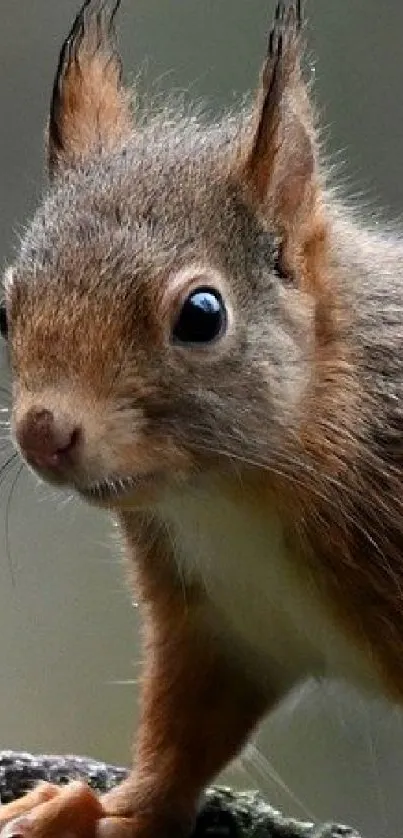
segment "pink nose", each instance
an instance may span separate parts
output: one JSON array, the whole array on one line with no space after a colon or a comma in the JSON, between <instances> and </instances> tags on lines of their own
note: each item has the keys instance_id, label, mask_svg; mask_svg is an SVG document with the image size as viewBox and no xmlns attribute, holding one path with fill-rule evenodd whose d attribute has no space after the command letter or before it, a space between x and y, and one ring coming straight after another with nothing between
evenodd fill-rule
<instances>
[{"instance_id":1,"label":"pink nose","mask_svg":"<svg viewBox=\"0 0 403 838\"><path fill-rule=\"evenodd\" d=\"M65 417L56 418L50 410L32 408L27 413L18 423L16 429L16 437L23 454L31 465L40 469L50 469L56 471L68 465L72 465L81 435L80 429L72 421Z\"/></svg>"}]
</instances>

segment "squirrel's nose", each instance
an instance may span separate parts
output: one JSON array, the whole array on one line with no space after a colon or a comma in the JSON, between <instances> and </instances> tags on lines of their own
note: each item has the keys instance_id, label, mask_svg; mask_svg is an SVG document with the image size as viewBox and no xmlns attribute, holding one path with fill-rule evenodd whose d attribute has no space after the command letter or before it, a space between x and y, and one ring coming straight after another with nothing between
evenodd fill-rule
<instances>
[{"instance_id":1,"label":"squirrel's nose","mask_svg":"<svg viewBox=\"0 0 403 838\"><path fill-rule=\"evenodd\" d=\"M77 450L81 435L81 430L75 423L65 416L56 417L50 410L31 408L18 423L15 432L17 441L23 454L31 465L40 469L50 469L56 471L73 463L75 454Z\"/></svg>"}]
</instances>

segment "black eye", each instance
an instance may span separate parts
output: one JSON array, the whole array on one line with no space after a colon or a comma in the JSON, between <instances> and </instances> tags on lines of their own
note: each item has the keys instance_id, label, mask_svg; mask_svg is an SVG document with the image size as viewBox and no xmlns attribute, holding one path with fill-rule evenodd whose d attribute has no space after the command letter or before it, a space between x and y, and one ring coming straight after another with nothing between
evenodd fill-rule
<instances>
[{"instance_id":1,"label":"black eye","mask_svg":"<svg viewBox=\"0 0 403 838\"><path fill-rule=\"evenodd\" d=\"M227 314L224 302L218 291L209 287L201 287L192 291L185 301L173 330L173 337L176 342L184 344L207 344L213 342L224 334L227 324Z\"/></svg>"},{"instance_id":2,"label":"black eye","mask_svg":"<svg viewBox=\"0 0 403 838\"><path fill-rule=\"evenodd\" d=\"M0 301L0 333L3 339L7 340L8 336L8 323L6 307L5 301Z\"/></svg>"}]
</instances>

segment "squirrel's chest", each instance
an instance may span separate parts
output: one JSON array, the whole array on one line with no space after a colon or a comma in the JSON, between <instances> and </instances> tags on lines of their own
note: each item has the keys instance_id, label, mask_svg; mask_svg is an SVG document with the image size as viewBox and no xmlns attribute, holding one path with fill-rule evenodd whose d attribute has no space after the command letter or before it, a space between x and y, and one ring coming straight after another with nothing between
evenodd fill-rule
<instances>
[{"instance_id":1,"label":"squirrel's chest","mask_svg":"<svg viewBox=\"0 0 403 838\"><path fill-rule=\"evenodd\" d=\"M270 510L264 512L228 500L220 495L195 491L184 496L171 498L161 508L162 515L169 525L181 573L186 577L198 579L203 585L209 599L229 630L233 643L238 638L241 645L255 655L258 665L266 662L276 678L286 686L308 675L337 675L356 682L372 682L373 677L366 661L334 623L320 597L314 578L300 556L289 554L281 522Z\"/></svg>"}]
</instances>

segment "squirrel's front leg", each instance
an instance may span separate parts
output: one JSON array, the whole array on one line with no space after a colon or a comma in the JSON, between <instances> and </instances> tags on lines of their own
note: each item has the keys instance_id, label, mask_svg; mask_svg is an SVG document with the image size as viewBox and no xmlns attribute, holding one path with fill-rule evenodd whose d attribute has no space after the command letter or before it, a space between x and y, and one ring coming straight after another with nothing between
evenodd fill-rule
<instances>
[{"instance_id":1,"label":"squirrel's front leg","mask_svg":"<svg viewBox=\"0 0 403 838\"><path fill-rule=\"evenodd\" d=\"M205 786L239 750L266 707L266 701L233 667L222 652L215 647L213 638L206 635L198 623L197 607L171 603L163 624L151 626L143 691L143 704L135 764L132 775L124 784L104 797L101 802L107 812L132 818L134 834L149 838L187 835L193 823L200 794ZM101 824L101 828L116 833L114 820Z\"/></svg>"},{"instance_id":2,"label":"squirrel's front leg","mask_svg":"<svg viewBox=\"0 0 403 838\"><path fill-rule=\"evenodd\" d=\"M210 646L205 648L207 641L192 623L192 615L173 610L171 624L166 626L166 635L155 641L145 676L142 718L139 732L138 747L133 773L126 782L101 800L104 810L113 815L130 817L134 835L149 838L188 835L193 823L200 794L205 786L238 751L265 708L265 701L233 671L227 661ZM119 824L112 819L100 824L102 833L119 834Z\"/></svg>"},{"instance_id":3,"label":"squirrel's front leg","mask_svg":"<svg viewBox=\"0 0 403 838\"><path fill-rule=\"evenodd\" d=\"M141 595L145 605L146 660L143 681L141 717L132 773L127 781L102 799L103 808L112 815L128 818L126 822L110 818L100 823L100 830L114 836L126 829L147 838L187 835L194 821L200 795L204 788L239 750L273 698L259 688L245 673L234 652L234 644L227 644L217 626L216 619L203 594L196 586L186 586L166 557L163 547L154 536L152 550L145 548L136 564Z\"/></svg>"},{"instance_id":4,"label":"squirrel's front leg","mask_svg":"<svg viewBox=\"0 0 403 838\"><path fill-rule=\"evenodd\" d=\"M158 538L154 537L145 542L136 559L141 596L144 604L145 660L142 689L142 709L133 769L128 780L98 800L88 787L75 783L61 790L50 800L36 807L36 800L28 800L23 817L15 818L15 811L4 806L2 822L6 825L0 838L65 838L67 832L71 838L159 838L179 838L190 832L196 813L200 795L204 788L239 750L270 703L272 696L259 689L246 676L230 646L226 647L202 592L195 587L184 587ZM134 529L135 517L130 514L130 531ZM139 538L132 538L137 551Z\"/></svg>"}]
</instances>

